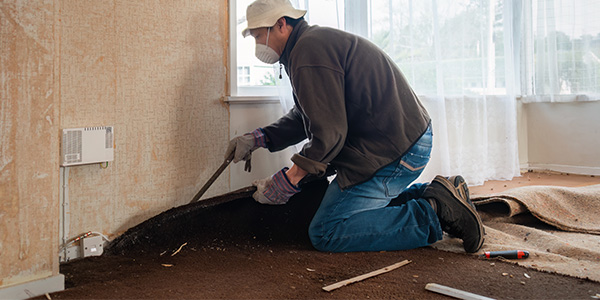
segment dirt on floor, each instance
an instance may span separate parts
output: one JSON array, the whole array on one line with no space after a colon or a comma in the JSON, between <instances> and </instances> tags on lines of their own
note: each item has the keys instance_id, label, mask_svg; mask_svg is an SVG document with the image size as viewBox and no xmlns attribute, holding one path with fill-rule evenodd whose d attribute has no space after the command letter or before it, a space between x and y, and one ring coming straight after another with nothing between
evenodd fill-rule
<instances>
[{"instance_id":1,"label":"dirt on floor","mask_svg":"<svg viewBox=\"0 0 600 300\"><path fill-rule=\"evenodd\" d=\"M310 244L306 231L311 218L326 187L326 182L313 182L283 206L271 206L261 205L247 197L208 207L196 207L168 222L163 218L151 219L140 225L151 230L132 230L124 235L136 236L131 242L112 245L103 256L74 261L61 265L61 272L66 277L66 290L48 295L53 299L166 299L391 299L450 299L444 296L425 290L426 283L435 283L496 299L590 299L600 293L600 283L588 280L541 272L514 265L508 261L483 259L476 256L439 251L428 247L405 251L341 253L318 252ZM409 264L392 271L327 292L322 287L409 259Z\"/></svg>"}]
</instances>

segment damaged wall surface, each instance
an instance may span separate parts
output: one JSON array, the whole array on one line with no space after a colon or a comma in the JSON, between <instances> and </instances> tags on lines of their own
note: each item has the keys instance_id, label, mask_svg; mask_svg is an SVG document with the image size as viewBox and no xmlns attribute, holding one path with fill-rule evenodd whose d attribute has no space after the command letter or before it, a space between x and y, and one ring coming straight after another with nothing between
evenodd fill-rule
<instances>
[{"instance_id":1,"label":"damaged wall surface","mask_svg":"<svg viewBox=\"0 0 600 300\"><path fill-rule=\"evenodd\" d=\"M60 129L97 126L114 126L115 158L105 169L98 164L68 167L66 186L70 211L66 237L73 237L89 231L96 231L113 238L133 226L169 208L187 203L221 164L229 136L228 108L223 103L227 81L227 2L215 0L195 1L116 1L49 0L45 1L0 1L1 48L0 69L0 91L2 98L0 115L0 288L58 274L58 263L60 204ZM226 172L212 186L204 197L226 193L230 185Z\"/></svg>"},{"instance_id":2,"label":"damaged wall surface","mask_svg":"<svg viewBox=\"0 0 600 300\"><path fill-rule=\"evenodd\" d=\"M55 77L54 68L55 42L53 29L54 17L53 1L18 2L4 1L0 3L0 215L0 287L48 277L58 273L58 261L56 255L58 248L58 190L59 186L58 159L58 99L55 93Z\"/></svg>"}]
</instances>

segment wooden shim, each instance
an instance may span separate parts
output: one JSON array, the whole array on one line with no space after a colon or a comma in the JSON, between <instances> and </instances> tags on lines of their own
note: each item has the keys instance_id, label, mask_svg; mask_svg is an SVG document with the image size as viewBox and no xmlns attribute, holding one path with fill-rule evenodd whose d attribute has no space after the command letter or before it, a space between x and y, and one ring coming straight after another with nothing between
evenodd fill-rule
<instances>
[{"instance_id":1,"label":"wooden shim","mask_svg":"<svg viewBox=\"0 0 600 300\"><path fill-rule=\"evenodd\" d=\"M371 272L366 274L361 275L345 280L323 287L323 290L330 292L331 291L344 286L372 277L391 271L412 262L408 260L404 260L404 261L382 268Z\"/></svg>"},{"instance_id":2,"label":"wooden shim","mask_svg":"<svg viewBox=\"0 0 600 300\"><path fill-rule=\"evenodd\" d=\"M494 300L494 299L464 291L434 283L428 283L425 287L425 289L434 292L442 294L448 296L460 299L467 300Z\"/></svg>"}]
</instances>

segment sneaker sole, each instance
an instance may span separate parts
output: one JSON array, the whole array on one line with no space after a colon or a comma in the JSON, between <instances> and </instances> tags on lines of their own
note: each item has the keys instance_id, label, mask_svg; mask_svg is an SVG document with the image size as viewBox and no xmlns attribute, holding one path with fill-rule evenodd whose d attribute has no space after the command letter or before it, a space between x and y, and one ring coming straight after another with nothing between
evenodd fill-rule
<instances>
[{"instance_id":1,"label":"sneaker sole","mask_svg":"<svg viewBox=\"0 0 600 300\"><path fill-rule=\"evenodd\" d=\"M469 205L475 210L477 210L475 206L472 202L470 198L470 193L465 180L462 176L458 175L450 177L447 179L458 189L459 193L460 194L464 197Z\"/></svg>"}]
</instances>

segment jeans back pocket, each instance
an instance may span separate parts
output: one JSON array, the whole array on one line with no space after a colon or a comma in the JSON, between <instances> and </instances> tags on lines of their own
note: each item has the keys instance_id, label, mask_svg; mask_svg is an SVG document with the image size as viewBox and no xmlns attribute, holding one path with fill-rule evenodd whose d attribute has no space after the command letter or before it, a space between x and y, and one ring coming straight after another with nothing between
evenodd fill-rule
<instances>
[{"instance_id":1,"label":"jeans back pocket","mask_svg":"<svg viewBox=\"0 0 600 300\"><path fill-rule=\"evenodd\" d=\"M388 197L394 197L401 193L411 183L418 178L429 161L432 147L432 137L431 128L429 128L421 137L408 151L404 156L402 156L397 165L396 170L393 175L385 179L383 183Z\"/></svg>"}]
</instances>

